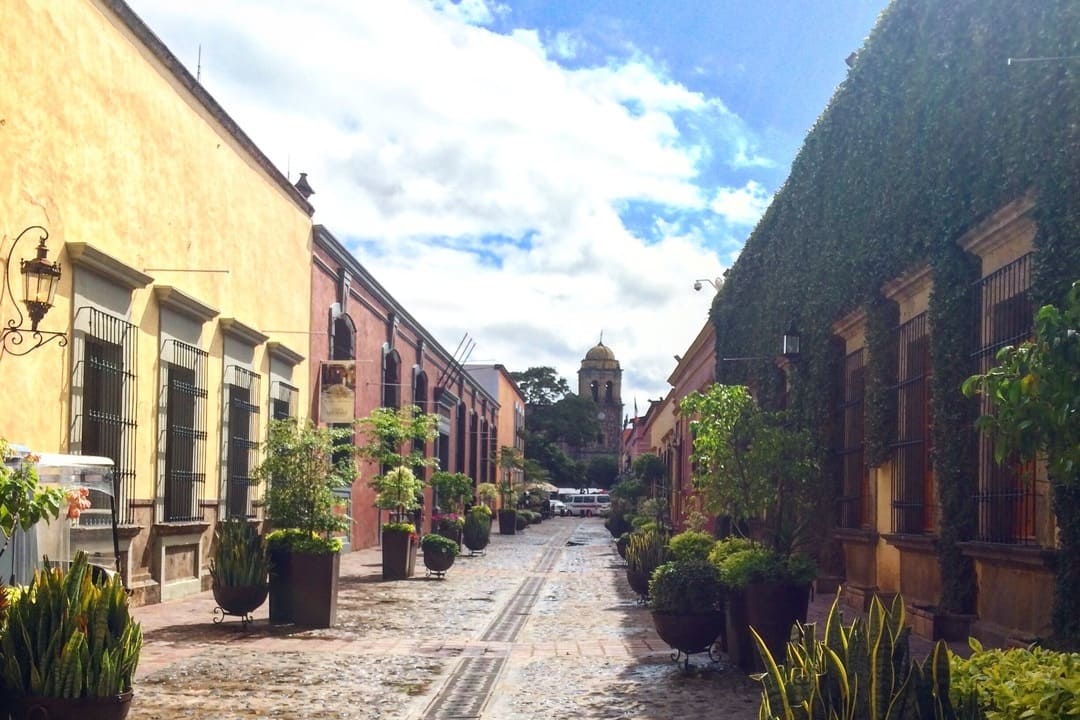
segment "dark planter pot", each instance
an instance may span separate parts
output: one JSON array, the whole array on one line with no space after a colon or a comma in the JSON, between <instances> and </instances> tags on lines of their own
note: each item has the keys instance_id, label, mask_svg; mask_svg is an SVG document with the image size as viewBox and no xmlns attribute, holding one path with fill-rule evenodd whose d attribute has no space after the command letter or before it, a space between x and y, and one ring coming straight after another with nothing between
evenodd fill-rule
<instances>
[{"instance_id":1,"label":"dark planter pot","mask_svg":"<svg viewBox=\"0 0 1080 720\"><path fill-rule=\"evenodd\" d=\"M653 623L659 637L672 648L688 655L691 654L709 651L718 638L722 640L727 616L722 612L686 615L651 612Z\"/></svg>"},{"instance_id":2,"label":"dark planter pot","mask_svg":"<svg viewBox=\"0 0 1080 720\"><path fill-rule=\"evenodd\" d=\"M530 522L526 516L519 514L515 516L515 526L517 531L522 531L526 529L530 523Z\"/></svg>"},{"instance_id":3,"label":"dark planter pot","mask_svg":"<svg viewBox=\"0 0 1080 720\"><path fill-rule=\"evenodd\" d=\"M300 626L316 628L328 628L336 625L336 616L340 557L340 553L294 553L292 561L293 597L294 622Z\"/></svg>"},{"instance_id":4,"label":"dark planter pot","mask_svg":"<svg viewBox=\"0 0 1080 720\"><path fill-rule=\"evenodd\" d=\"M499 531L501 535L512 535L516 534L516 528L517 516L515 512L511 511L500 510L498 513Z\"/></svg>"},{"instance_id":5,"label":"dark planter pot","mask_svg":"<svg viewBox=\"0 0 1080 720\"><path fill-rule=\"evenodd\" d=\"M796 621L806 623L810 584L795 585L784 583L752 583L743 590L732 594L728 603L727 645L730 659L747 673L764 669L749 628L753 627L762 638L772 655L779 662L783 661L792 627Z\"/></svg>"},{"instance_id":6,"label":"dark planter pot","mask_svg":"<svg viewBox=\"0 0 1080 720\"><path fill-rule=\"evenodd\" d=\"M133 694L131 690L120 695L101 698L50 698L27 696L9 699L12 720L124 720L128 714Z\"/></svg>"},{"instance_id":7,"label":"dark planter pot","mask_svg":"<svg viewBox=\"0 0 1080 720\"><path fill-rule=\"evenodd\" d=\"M626 573L628 582L632 590L642 599L646 599L648 595L648 588L651 572L635 570L628 567Z\"/></svg>"},{"instance_id":8,"label":"dark planter pot","mask_svg":"<svg viewBox=\"0 0 1080 720\"><path fill-rule=\"evenodd\" d=\"M460 548L462 542L463 528L452 528L454 529L446 528L441 528L436 531L437 534L457 542Z\"/></svg>"},{"instance_id":9,"label":"dark planter pot","mask_svg":"<svg viewBox=\"0 0 1080 720\"><path fill-rule=\"evenodd\" d=\"M619 555L624 561L626 558L626 550L629 540L629 536L625 535L620 535L616 541L616 548Z\"/></svg>"},{"instance_id":10,"label":"dark planter pot","mask_svg":"<svg viewBox=\"0 0 1080 720\"><path fill-rule=\"evenodd\" d=\"M440 575L446 572L454 563L455 559L455 555L450 552L431 549L423 549L423 561L428 571Z\"/></svg>"},{"instance_id":11,"label":"dark planter pot","mask_svg":"<svg viewBox=\"0 0 1080 720\"><path fill-rule=\"evenodd\" d=\"M292 553L284 548L269 547L267 551L270 564L269 603L269 618L271 623L290 623L294 621L294 606L293 593L294 583L292 577Z\"/></svg>"},{"instance_id":12,"label":"dark planter pot","mask_svg":"<svg viewBox=\"0 0 1080 720\"><path fill-rule=\"evenodd\" d=\"M262 605L266 600L268 593L268 585L254 586L220 586L215 582L212 587L214 598L220 608L229 615L246 616Z\"/></svg>"},{"instance_id":13,"label":"dark planter pot","mask_svg":"<svg viewBox=\"0 0 1080 720\"><path fill-rule=\"evenodd\" d=\"M463 541L465 546L472 552L478 552L484 550L490 541L490 537L491 523L489 519L485 521L467 521L463 533Z\"/></svg>"},{"instance_id":14,"label":"dark planter pot","mask_svg":"<svg viewBox=\"0 0 1080 720\"><path fill-rule=\"evenodd\" d=\"M415 567L416 542L412 540L413 534L405 531L395 530L383 531L382 540L382 575L384 580L394 580L407 579L413 575Z\"/></svg>"}]
</instances>

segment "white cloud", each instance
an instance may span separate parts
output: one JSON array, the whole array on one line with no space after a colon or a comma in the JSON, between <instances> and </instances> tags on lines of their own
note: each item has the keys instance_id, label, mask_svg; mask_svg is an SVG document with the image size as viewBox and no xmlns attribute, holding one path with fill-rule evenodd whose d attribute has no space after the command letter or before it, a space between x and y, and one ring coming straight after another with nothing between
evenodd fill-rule
<instances>
[{"instance_id":1,"label":"white cloud","mask_svg":"<svg viewBox=\"0 0 1080 720\"><path fill-rule=\"evenodd\" d=\"M771 202L772 197L760 183L750 179L743 187L738 188L730 187L720 188L709 205L711 210L725 218L728 223L738 226L754 226Z\"/></svg>"},{"instance_id":2,"label":"white cloud","mask_svg":"<svg viewBox=\"0 0 1080 720\"><path fill-rule=\"evenodd\" d=\"M720 101L684 87L641 53L597 67L567 70L556 62L575 50L571 35L542 41L543 33L523 27L502 35L483 27L506 8L483 0L403 0L375 4L320 0L299 4L277 0L202 0L183 4L165 0L128 0L189 67L197 45L203 45L204 84L278 167L307 172L315 191L316 218L340 239L362 241L356 255L412 314L451 349L466 330L478 341L473 360L490 359L516 369L539 364L554 365L575 385L578 362L602 330L624 366L624 402L664 394L674 352L682 354L705 321L711 297L691 290L693 278L719 276L725 265L717 253L731 238L710 236L682 222L656 220L647 224L661 236L644 241L620 219L618 209L628 202L666 208L675 214L717 212L738 223L768 198L756 183L717 194L701 185L701 164L715 157L730 165L763 163L741 123ZM700 126L717 127L710 147L684 130L687 116ZM535 328L533 345L508 328ZM519 240L528 235L529 243L496 242L492 236Z\"/></svg>"}]
</instances>

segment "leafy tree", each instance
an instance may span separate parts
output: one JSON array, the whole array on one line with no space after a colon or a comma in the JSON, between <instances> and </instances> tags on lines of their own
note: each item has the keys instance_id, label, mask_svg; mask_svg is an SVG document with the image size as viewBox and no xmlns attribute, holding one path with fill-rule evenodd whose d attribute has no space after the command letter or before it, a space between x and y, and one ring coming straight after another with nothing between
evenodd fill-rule
<instances>
[{"instance_id":1,"label":"leafy tree","mask_svg":"<svg viewBox=\"0 0 1080 720\"><path fill-rule=\"evenodd\" d=\"M394 510L400 521L405 513L419 508L418 497L423 488L423 481L415 475L414 469L437 465L438 459L425 457L423 449L427 442L436 436L438 419L436 415L423 413L418 406L407 406L400 409L376 408L368 416L356 422L369 441L358 448L358 455L377 461L382 471L372 479L370 484L377 491L376 504L380 508Z\"/></svg>"},{"instance_id":2,"label":"leafy tree","mask_svg":"<svg viewBox=\"0 0 1080 720\"><path fill-rule=\"evenodd\" d=\"M666 486L667 466L661 458L653 453L645 453L634 459L632 466L632 474L641 484L645 488L652 494L662 494L662 489Z\"/></svg>"},{"instance_id":3,"label":"leafy tree","mask_svg":"<svg viewBox=\"0 0 1080 720\"><path fill-rule=\"evenodd\" d=\"M570 393L570 387L565 379L558 376L554 368L546 366L528 368L526 371L511 372L510 376L515 381L522 392L528 405L543 406L550 406Z\"/></svg>"},{"instance_id":4,"label":"leafy tree","mask_svg":"<svg viewBox=\"0 0 1080 720\"><path fill-rule=\"evenodd\" d=\"M501 446L498 455L498 463L505 473L498 488L502 498L501 506L505 509L510 509L514 507L517 499L516 495L522 488L515 488L513 481L514 471L524 469L525 465L525 458L517 448L510 446Z\"/></svg>"},{"instance_id":5,"label":"leafy tree","mask_svg":"<svg viewBox=\"0 0 1080 720\"><path fill-rule=\"evenodd\" d=\"M437 496L437 501L446 512L463 513L465 501L471 498L473 494L473 481L468 475L458 472L438 471L433 473L430 482Z\"/></svg>"},{"instance_id":6,"label":"leafy tree","mask_svg":"<svg viewBox=\"0 0 1080 720\"><path fill-rule=\"evenodd\" d=\"M1034 341L1003 348L996 357L998 364L985 373L967 378L962 389L967 396L983 395L989 404L989 411L977 420L977 427L993 439L996 460L1000 463L1012 458L1027 461L1045 458L1059 532L1060 551L1058 555L1054 608L1054 631L1058 642L1069 648L1080 648L1080 462L1080 280L1073 284L1062 309L1049 305L1042 307L1036 316Z\"/></svg>"},{"instance_id":7,"label":"leafy tree","mask_svg":"<svg viewBox=\"0 0 1080 720\"><path fill-rule=\"evenodd\" d=\"M605 455L591 458L587 464L585 473L588 486L598 488L610 488L614 483L618 475L618 460L613 456Z\"/></svg>"},{"instance_id":8,"label":"leafy tree","mask_svg":"<svg viewBox=\"0 0 1080 720\"><path fill-rule=\"evenodd\" d=\"M570 394L550 406L535 409L529 416L529 424L532 430L542 434L551 441L564 443L573 448L580 448L596 440L600 431L600 426L596 416L596 406L591 400Z\"/></svg>"}]
</instances>

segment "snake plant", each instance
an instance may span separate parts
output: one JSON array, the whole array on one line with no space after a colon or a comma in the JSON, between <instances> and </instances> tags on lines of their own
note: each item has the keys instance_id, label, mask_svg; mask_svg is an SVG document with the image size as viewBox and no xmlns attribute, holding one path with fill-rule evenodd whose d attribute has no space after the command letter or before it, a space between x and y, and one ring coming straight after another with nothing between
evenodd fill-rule
<instances>
[{"instance_id":1,"label":"snake plant","mask_svg":"<svg viewBox=\"0 0 1080 720\"><path fill-rule=\"evenodd\" d=\"M641 531L631 533L626 550L626 560L630 570L636 572L644 572L651 575L652 571L668 560L667 535L653 528Z\"/></svg>"},{"instance_id":2,"label":"snake plant","mask_svg":"<svg viewBox=\"0 0 1080 720\"><path fill-rule=\"evenodd\" d=\"M66 572L49 564L37 572L29 588L11 597L5 631L0 636L0 674L5 691L17 696L68 698L107 697L130 691L142 646L141 626L130 617L126 592L118 576L103 582L94 582L86 555L80 551Z\"/></svg>"},{"instance_id":3,"label":"snake plant","mask_svg":"<svg viewBox=\"0 0 1080 720\"><path fill-rule=\"evenodd\" d=\"M255 528L244 519L231 518L218 524L215 534L215 552L210 561L209 569L215 583L220 587L258 587L267 584L268 562L263 540Z\"/></svg>"}]
</instances>

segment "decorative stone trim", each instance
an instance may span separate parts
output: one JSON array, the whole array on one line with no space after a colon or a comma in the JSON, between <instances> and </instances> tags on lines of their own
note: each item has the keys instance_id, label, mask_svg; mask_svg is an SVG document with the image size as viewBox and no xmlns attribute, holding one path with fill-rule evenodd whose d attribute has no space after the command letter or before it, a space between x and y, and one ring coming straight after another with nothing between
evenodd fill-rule
<instances>
[{"instance_id":1,"label":"decorative stone trim","mask_svg":"<svg viewBox=\"0 0 1080 720\"><path fill-rule=\"evenodd\" d=\"M906 551L927 554L936 554L938 545L938 538L934 535L925 535L890 533L880 535L886 542L902 551Z\"/></svg>"},{"instance_id":2,"label":"decorative stone trim","mask_svg":"<svg viewBox=\"0 0 1080 720\"><path fill-rule=\"evenodd\" d=\"M228 317L223 317L219 319L219 325L223 333L251 346L261 345L269 340L268 336L251 327L240 322L234 318Z\"/></svg>"},{"instance_id":3,"label":"decorative stone trim","mask_svg":"<svg viewBox=\"0 0 1080 720\"><path fill-rule=\"evenodd\" d=\"M957 543L963 554L974 559L995 564L1031 569L1053 570L1058 551L1036 546L1023 546L970 541Z\"/></svg>"},{"instance_id":4,"label":"decorative stone trim","mask_svg":"<svg viewBox=\"0 0 1080 720\"><path fill-rule=\"evenodd\" d=\"M271 357L294 366L299 364L304 360L304 356L278 341L271 341L267 343L268 351Z\"/></svg>"},{"instance_id":5,"label":"decorative stone trim","mask_svg":"<svg viewBox=\"0 0 1080 720\"><path fill-rule=\"evenodd\" d=\"M219 311L199 301L174 287L158 285L154 287L154 293L160 306L173 311L202 323L208 322L219 315Z\"/></svg>"},{"instance_id":6,"label":"decorative stone trim","mask_svg":"<svg viewBox=\"0 0 1080 720\"><path fill-rule=\"evenodd\" d=\"M1030 237L1034 232L1034 222L1029 215L1036 205L1034 192L1029 192L1023 196L1009 203L969 230L956 241L965 251L983 258L1020 237Z\"/></svg>"},{"instance_id":7,"label":"decorative stone trim","mask_svg":"<svg viewBox=\"0 0 1080 720\"><path fill-rule=\"evenodd\" d=\"M835 538L847 544L877 545L879 534L874 530L859 528L851 528L837 527L833 529L833 534Z\"/></svg>"},{"instance_id":8,"label":"decorative stone trim","mask_svg":"<svg viewBox=\"0 0 1080 720\"><path fill-rule=\"evenodd\" d=\"M128 290L133 290L145 287L153 282L154 278L126 264L88 243L84 242L66 242L65 246L72 264L95 273L101 276L113 284Z\"/></svg>"}]
</instances>

